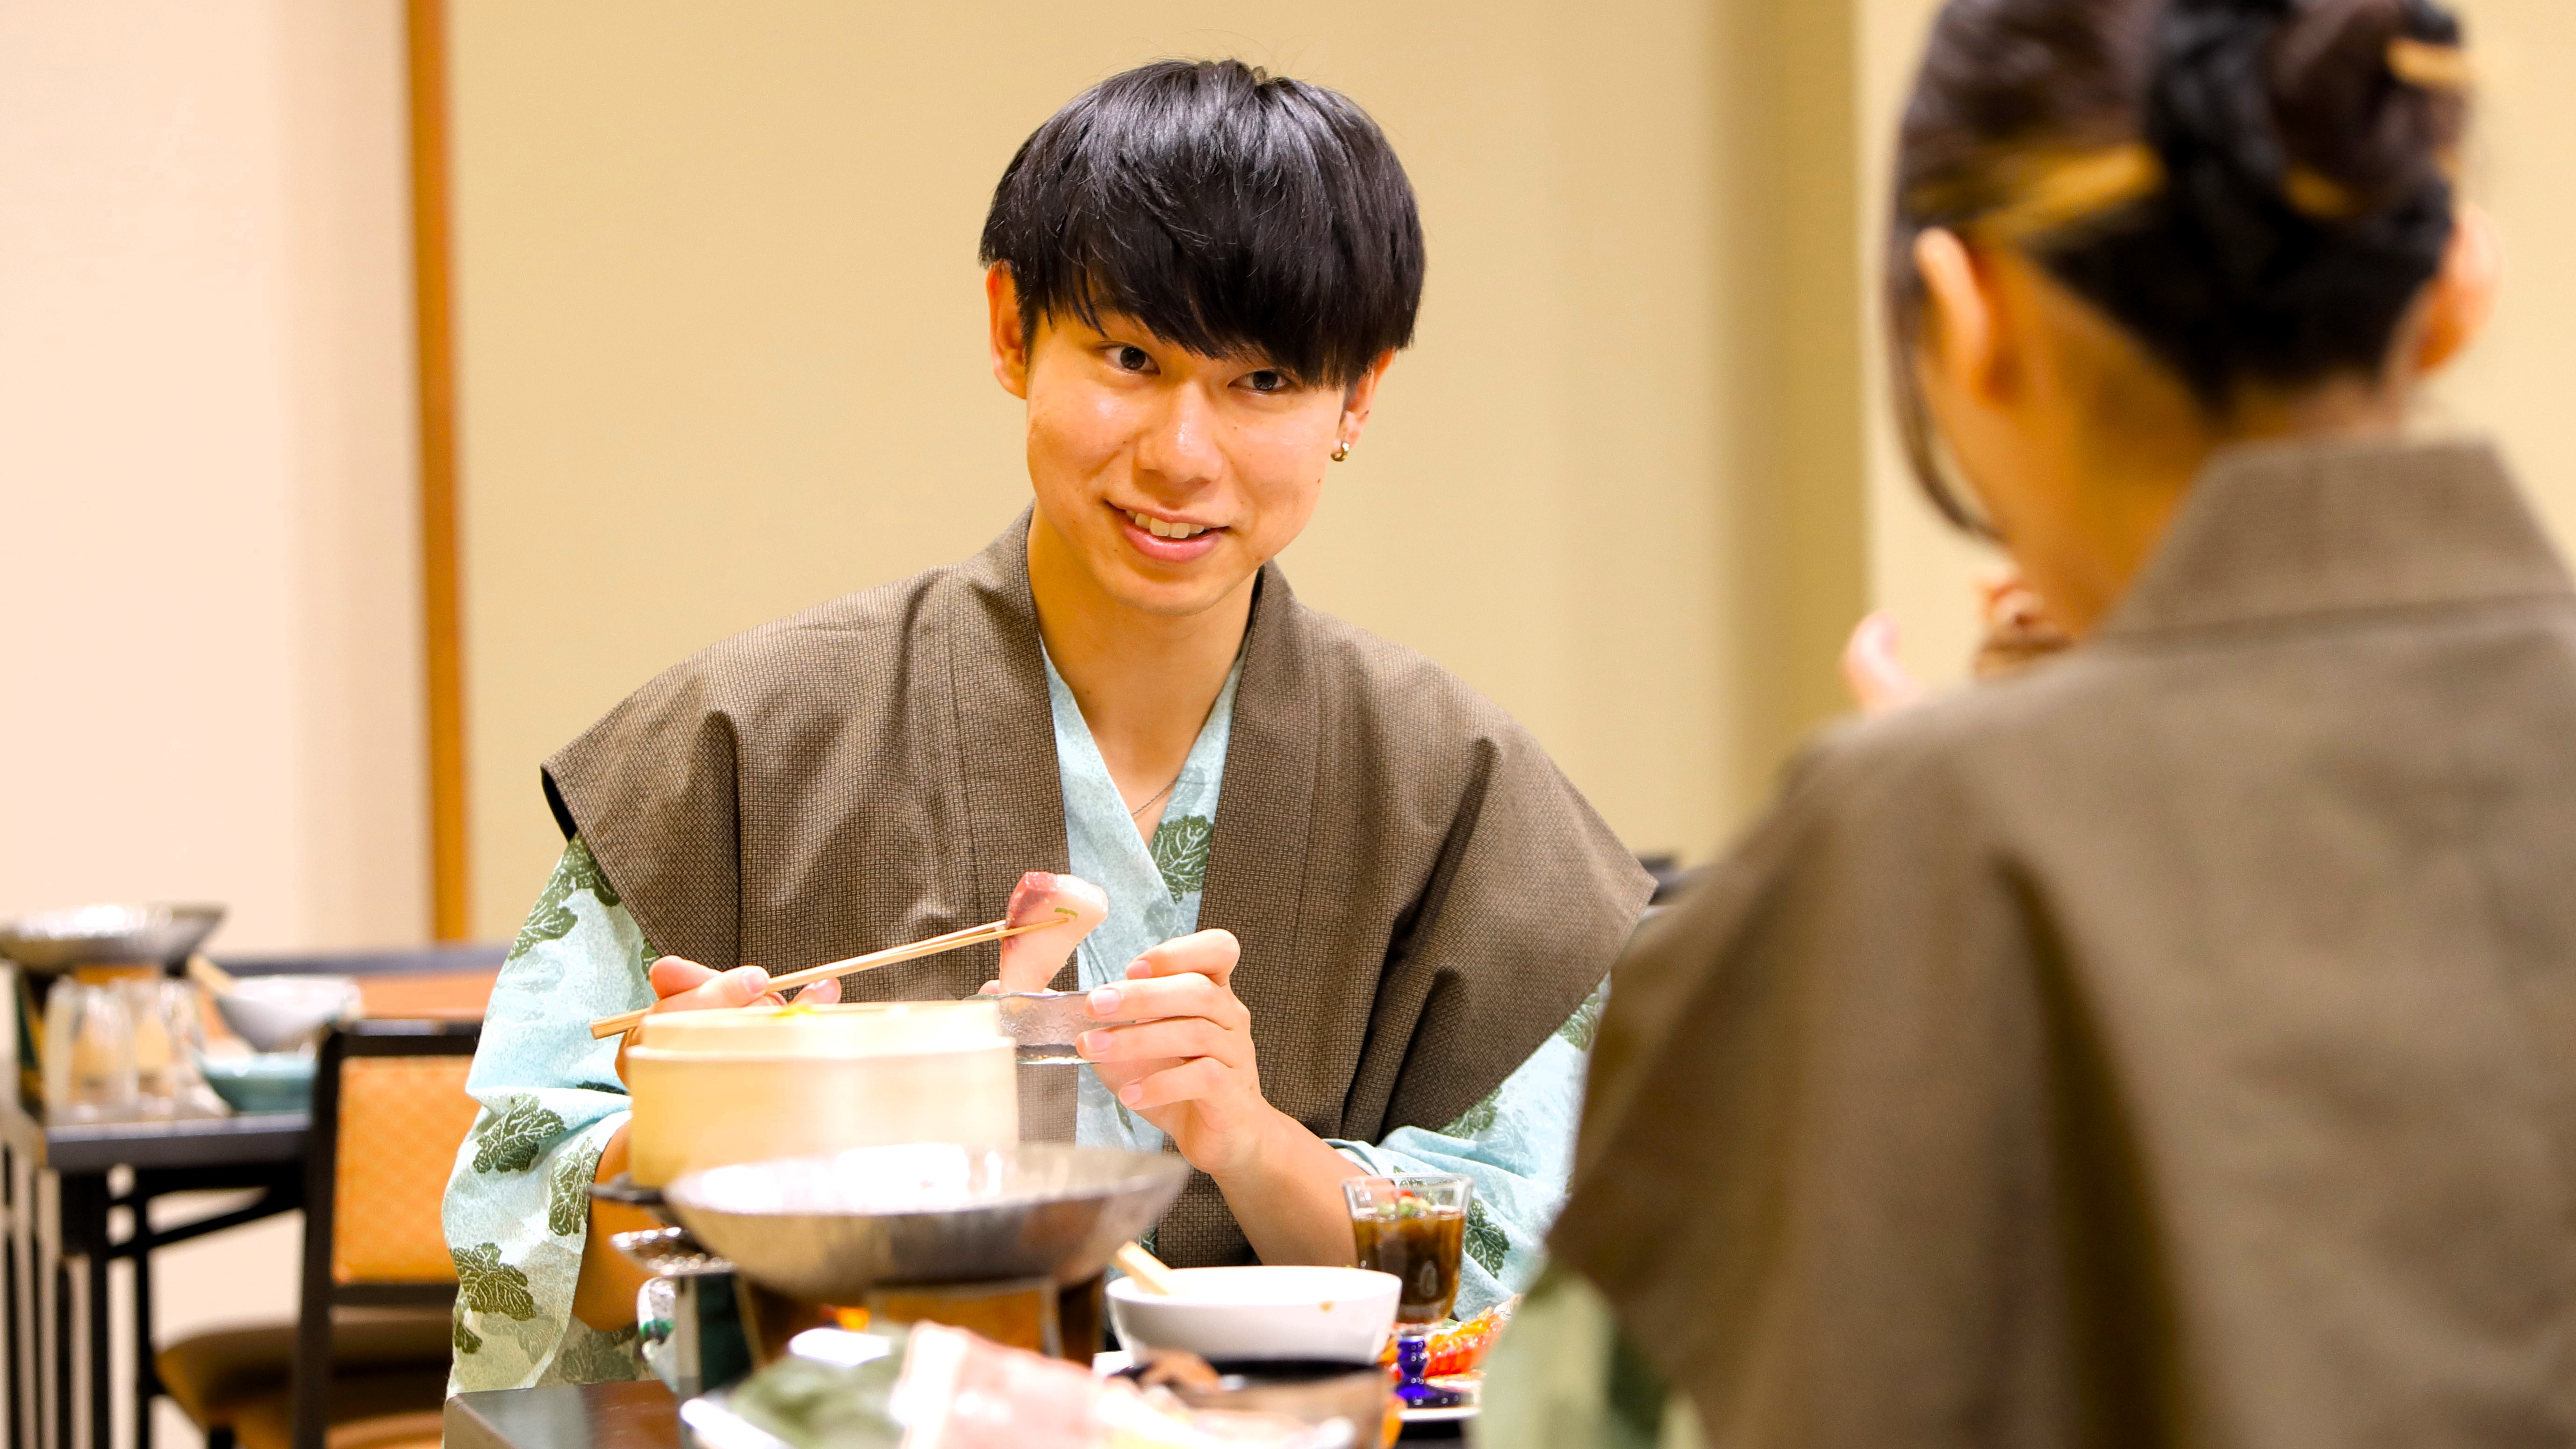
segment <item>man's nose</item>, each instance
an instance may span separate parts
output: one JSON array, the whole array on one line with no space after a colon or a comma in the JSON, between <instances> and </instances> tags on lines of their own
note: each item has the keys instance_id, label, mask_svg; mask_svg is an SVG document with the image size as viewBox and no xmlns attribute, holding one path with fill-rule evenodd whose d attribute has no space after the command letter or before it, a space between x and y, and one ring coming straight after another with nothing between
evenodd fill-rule
<instances>
[{"instance_id":1,"label":"man's nose","mask_svg":"<svg viewBox=\"0 0 2576 1449\"><path fill-rule=\"evenodd\" d=\"M1167 484L1186 487L1210 481L1222 471L1222 457L1216 443L1216 410L1198 387L1185 385L1171 390L1164 410L1139 441L1136 454L1139 471L1154 475Z\"/></svg>"}]
</instances>

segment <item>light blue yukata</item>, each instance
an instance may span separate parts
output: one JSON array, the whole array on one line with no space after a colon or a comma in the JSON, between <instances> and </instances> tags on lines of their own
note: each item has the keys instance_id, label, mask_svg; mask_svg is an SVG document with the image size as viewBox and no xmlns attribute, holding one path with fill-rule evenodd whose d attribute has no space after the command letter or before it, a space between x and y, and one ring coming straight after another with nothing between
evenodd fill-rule
<instances>
[{"instance_id":1,"label":"light blue yukata","mask_svg":"<svg viewBox=\"0 0 2576 1449\"><path fill-rule=\"evenodd\" d=\"M628 1099L613 1070L617 1041L590 1038L590 1019L651 1004L647 967L656 954L581 840L571 840L516 942L495 986L467 1089L483 1108L457 1158L444 1205L445 1232L460 1276L450 1392L638 1378L643 1373L633 1328L602 1334L570 1316L589 1221L586 1191L606 1142L628 1118ZM1570 1165L1588 1044L1604 998L1600 991L1483 1101L1440 1131L1401 1127L1379 1143L1331 1142L1367 1172L1464 1172L1476 1180L1457 1313L1466 1317L1526 1287L1541 1265L1540 1243L1558 1208ZM1150 842L1138 834L1069 688L1047 663L1072 873L1103 887L1111 910L1076 952L1081 989L1123 981L1127 965L1152 946L1195 931L1224 768L1238 674L1230 676L1188 757ZM1160 1151L1164 1134L1114 1100L1087 1065L1079 1070L1076 1141Z\"/></svg>"},{"instance_id":2,"label":"light blue yukata","mask_svg":"<svg viewBox=\"0 0 2576 1449\"><path fill-rule=\"evenodd\" d=\"M1377 1144L1333 1140L1329 1143L1369 1173L1464 1173L1476 1181L1456 1314L1467 1317L1525 1288L1541 1264L1540 1244L1558 1209L1570 1165L1591 1031L1604 999L1600 990L1486 1099L1438 1131L1401 1126ZM1127 965L1155 945L1196 931L1240 668L1230 675L1174 784L1150 843L1138 832L1073 695L1049 658L1046 662L1072 874L1099 885L1110 898L1110 913L1076 950L1080 990L1124 981ZM1077 1112L1076 1141L1160 1151L1164 1134L1122 1106L1085 1065Z\"/></svg>"}]
</instances>

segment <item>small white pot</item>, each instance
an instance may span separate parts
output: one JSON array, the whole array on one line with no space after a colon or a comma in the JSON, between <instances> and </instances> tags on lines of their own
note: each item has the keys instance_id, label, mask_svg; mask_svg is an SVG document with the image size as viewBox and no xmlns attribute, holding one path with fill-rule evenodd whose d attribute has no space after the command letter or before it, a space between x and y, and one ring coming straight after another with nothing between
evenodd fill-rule
<instances>
[{"instance_id":1,"label":"small white pot","mask_svg":"<svg viewBox=\"0 0 2576 1449\"><path fill-rule=\"evenodd\" d=\"M633 1102L629 1176L639 1186L659 1186L688 1171L737 1163L828 1154L850 1148L924 1142L1006 1147L1019 1137L1014 1046L999 1030L993 1006L979 1001L674 1013L648 1019L641 1043L625 1054L624 1078Z\"/></svg>"}]
</instances>

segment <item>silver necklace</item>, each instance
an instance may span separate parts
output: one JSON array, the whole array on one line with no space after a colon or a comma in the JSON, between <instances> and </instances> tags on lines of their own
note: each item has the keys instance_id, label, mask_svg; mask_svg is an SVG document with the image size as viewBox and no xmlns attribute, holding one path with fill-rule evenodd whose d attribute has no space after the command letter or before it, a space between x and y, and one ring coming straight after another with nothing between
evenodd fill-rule
<instances>
[{"instance_id":1,"label":"silver necklace","mask_svg":"<svg viewBox=\"0 0 2576 1449\"><path fill-rule=\"evenodd\" d=\"M1131 821L1136 819L1147 809L1170 793L1176 786L1180 777L1177 773L1172 781L1167 784L1130 811ZM1183 774L1187 773L1184 767Z\"/></svg>"}]
</instances>

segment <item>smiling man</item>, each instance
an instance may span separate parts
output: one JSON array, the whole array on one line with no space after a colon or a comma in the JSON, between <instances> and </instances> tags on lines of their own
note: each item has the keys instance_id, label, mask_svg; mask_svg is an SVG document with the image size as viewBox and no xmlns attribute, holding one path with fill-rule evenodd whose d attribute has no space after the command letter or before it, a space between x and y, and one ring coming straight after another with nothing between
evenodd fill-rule
<instances>
[{"instance_id":1,"label":"smiling man","mask_svg":"<svg viewBox=\"0 0 2576 1449\"><path fill-rule=\"evenodd\" d=\"M982 240L994 375L1025 407L1033 506L977 558L827 604L721 644L652 681L546 764L546 788L571 844L498 986L471 1084L487 1119L459 1160L446 1211L451 1246L485 1284L459 1300L457 1388L599 1378L629 1371L636 1278L596 1240L616 1209L587 1207L577 1188L621 1165L625 1114L612 1043L591 1043L583 1023L613 1010L734 1005L759 998L769 975L1000 916L1026 871L1068 873L1105 890L1109 910L1063 978L1045 953L962 953L843 982L853 996L928 997L1076 985L1093 992L1076 1089L1034 1130L1087 1143L1179 1151L1197 1170L1155 1241L1172 1263L1349 1262L1354 1247L1338 1184L1358 1171L1466 1171L1478 1181L1462 1312L1521 1287L1563 1190L1596 991L1648 894L1637 864L1519 726L1433 663L1298 604L1274 559L1308 524L1330 468L1358 443L1391 356L1411 340L1425 263L1411 186L1377 126L1339 94L1230 63L1160 63L1112 78L1072 102L1028 140L999 183Z\"/></svg>"}]
</instances>

